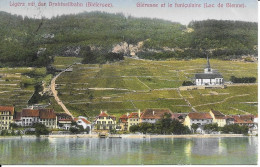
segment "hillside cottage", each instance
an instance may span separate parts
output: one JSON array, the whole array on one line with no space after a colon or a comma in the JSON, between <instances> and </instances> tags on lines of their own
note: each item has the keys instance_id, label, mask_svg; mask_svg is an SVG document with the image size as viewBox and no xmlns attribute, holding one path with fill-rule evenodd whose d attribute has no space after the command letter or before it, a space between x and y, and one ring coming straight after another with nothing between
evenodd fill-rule
<instances>
[{"instance_id":1,"label":"hillside cottage","mask_svg":"<svg viewBox=\"0 0 260 167\"><path fill-rule=\"evenodd\" d=\"M15 110L13 106L0 106L0 130L6 130L10 129L10 125L13 121L14 112Z\"/></svg>"}]
</instances>

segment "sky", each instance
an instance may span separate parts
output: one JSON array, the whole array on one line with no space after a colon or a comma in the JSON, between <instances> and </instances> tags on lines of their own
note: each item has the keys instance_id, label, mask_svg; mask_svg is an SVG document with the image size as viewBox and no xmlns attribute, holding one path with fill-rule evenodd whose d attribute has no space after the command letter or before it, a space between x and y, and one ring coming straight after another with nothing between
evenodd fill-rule
<instances>
[{"instance_id":1,"label":"sky","mask_svg":"<svg viewBox=\"0 0 260 167\"><path fill-rule=\"evenodd\" d=\"M130 16L141 17L158 18L168 20L175 22L179 22L183 24L188 24L190 21L195 20L216 19L221 20L239 20L244 21L257 22L258 19L257 14L257 0L0 0L0 11L4 11L10 13L19 15L26 16L33 18L38 18L45 17L50 18L54 16L66 14L74 14L83 12L98 11L103 11L111 13L122 13L127 16L132 15ZM149 3L161 4L166 3L166 7L168 3L174 4L176 3L180 4L184 3L187 4L191 3L204 4L204 3L211 4L215 4L216 8L177 8L173 7L171 8L167 7L151 8L137 8L136 5L139 2L146 4ZM54 7L48 6L49 2L76 2L83 3L84 7ZM11 4L20 2L27 3L33 1L37 4L40 2L44 2L48 5L44 7L35 6L33 7L24 6L26 7L17 7L11 6ZM103 8L87 7L85 6L86 2L112 3L114 7L110 8ZM244 4L247 6L244 8L218 8L217 5L218 3L227 4L225 3L240 4Z\"/></svg>"}]
</instances>

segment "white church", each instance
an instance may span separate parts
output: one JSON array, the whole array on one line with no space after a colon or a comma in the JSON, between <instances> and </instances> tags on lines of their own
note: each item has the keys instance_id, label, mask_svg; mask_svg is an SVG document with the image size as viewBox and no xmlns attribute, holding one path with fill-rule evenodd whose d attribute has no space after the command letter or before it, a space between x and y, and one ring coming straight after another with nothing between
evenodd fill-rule
<instances>
[{"instance_id":1,"label":"white church","mask_svg":"<svg viewBox=\"0 0 260 167\"><path fill-rule=\"evenodd\" d=\"M195 84L198 86L205 86L210 85L208 86L217 85L223 85L224 83L223 76L219 73L215 71L212 68L211 70L209 59L207 56L207 65L205 69L204 68L204 73L199 73L195 74Z\"/></svg>"}]
</instances>

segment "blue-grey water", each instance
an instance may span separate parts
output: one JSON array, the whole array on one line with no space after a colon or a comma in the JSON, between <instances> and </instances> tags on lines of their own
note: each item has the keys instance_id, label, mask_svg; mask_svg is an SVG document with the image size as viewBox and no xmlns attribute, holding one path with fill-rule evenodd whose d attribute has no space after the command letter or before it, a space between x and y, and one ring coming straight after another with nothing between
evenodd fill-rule
<instances>
[{"instance_id":1,"label":"blue-grey water","mask_svg":"<svg viewBox=\"0 0 260 167\"><path fill-rule=\"evenodd\" d=\"M87 138L56 138L34 139L22 138L24 139L0 139L0 164L86 164L90 164L94 165L99 164L179 164L257 164L258 144L257 145L258 137L235 137L233 138L196 138L154 139L109 139Z\"/></svg>"}]
</instances>

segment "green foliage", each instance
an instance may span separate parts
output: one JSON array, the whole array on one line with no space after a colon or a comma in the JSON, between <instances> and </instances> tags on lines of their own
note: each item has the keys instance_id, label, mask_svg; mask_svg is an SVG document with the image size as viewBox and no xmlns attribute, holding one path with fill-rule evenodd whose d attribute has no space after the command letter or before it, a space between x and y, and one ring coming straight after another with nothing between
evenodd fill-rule
<instances>
[{"instance_id":1,"label":"green foliage","mask_svg":"<svg viewBox=\"0 0 260 167\"><path fill-rule=\"evenodd\" d=\"M131 127L130 125L129 131L134 133L139 131L139 125L132 125Z\"/></svg>"},{"instance_id":2,"label":"green foliage","mask_svg":"<svg viewBox=\"0 0 260 167\"><path fill-rule=\"evenodd\" d=\"M160 60L171 58L177 58L185 59L203 57L205 56L202 50L215 50L210 53L211 57L226 58L232 56L239 56L247 54L257 55L257 23L237 21L214 20L196 21L192 21L187 27L178 23L157 19L126 17L122 14L112 14L97 12L87 12L75 15L66 15L54 17L50 19L36 19L14 15L2 12L0 14L0 66L24 66L47 67L53 60L54 55L78 56L83 55L85 58L84 63L105 63L101 61L111 61L105 58L114 60L122 59L116 55L96 54L92 57L90 53L86 51L86 46L94 46L95 50L103 49L108 53L114 45L124 41L130 44L136 44L143 40L143 49L155 49L163 51L165 53L140 53L139 57ZM69 51L80 46L82 50L80 54ZM177 49L171 52L164 51L164 47ZM50 34L54 34L54 38L44 37ZM40 48L46 48L45 51L38 52ZM188 29L192 29L189 33Z\"/></svg>"},{"instance_id":3,"label":"green foliage","mask_svg":"<svg viewBox=\"0 0 260 167\"><path fill-rule=\"evenodd\" d=\"M194 131L195 134L199 126L197 125L199 124L192 124L191 127Z\"/></svg>"},{"instance_id":4,"label":"green foliage","mask_svg":"<svg viewBox=\"0 0 260 167\"><path fill-rule=\"evenodd\" d=\"M177 120L174 119L173 121L171 118L171 114L165 114L161 119L154 124L145 122L141 123L138 125L132 125L129 130L131 131L129 132L141 132L145 134L147 133L160 134L189 134L191 133L188 127L186 126L185 126Z\"/></svg>"},{"instance_id":5,"label":"green foliage","mask_svg":"<svg viewBox=\"0 0 260 167\"><path fill-rule=\"evenodd\" d=\"M43 100L49 99L48 98L48 96L46 95L41 95L39 94L43 89L42 85L38 83L39 84L37 84L34 86L35 90L33 95L29 101L28 100L28 104L36 104Z\"/></svg>"},{"instance_id":6,"label":"green foliage","mask_svg":"<svg viewBox=\"0 0 260 167\"><path fill-rule=\"evenodd\" d=\"M256 78L254 77L246 77L238 78L234 76L231 76L230 79L231 82L236 83L255 83L256 82Z\"/></svg>"},{"instance_id":7,"label":"green foliage","mask_svg":"<svg viewBox=\"0 0 260 167\"><path fill-rule=\"evenodd\" d=\"M88 133L90 129L87 129L85 130L82 125L76 125L78 124L74 121L73 121L69 130L72 134L78 134L85 131Z\"/></svg>"},{"instance_id":8,"label":"green foliage","mask_svg":"<svg viewBox=\"0 0 260 167\"><path fill-rule=\"evenodd\" d=\"M123 60L124 59L123 54L117 53L109 52L105 50L99 51L95 51L93 52L89 46L85 46L87 47L82 47L81 51L80 52L80 56L83 58L82 63L85 64L103 64L107 62L111 62Z\"/></svg>"},{"instance_id":9,"label":"green foliage","mask_svg":"<svg viewBox=\"0 0 260 167\"><path fill-rule=\"evenodd\" d=\"M8 130L1 130L1 136L5 136L9 135Z\"/></svg>"},{"instance_id":10,"label":"green foliage","mask_svg":"<svg viewBox=\"0 0 260 167\"><path fill-rule=\"evenodd\" d=\"M204 130L208 133L215 132L219 131L219 128L217 123L212 123L214 124L208 124L204 125Z\"/></svg>"},{"instance_id":11,"label":"green foliage","mask_svg":"<svg viewBox=\"0 0 260 167\"><path fill-rule=\"evenodd\" d=\"M257 34L257 23L245 22L239 21L217 20L207 20L203 21L193 21L187 26L195 30L191 34L191 39L190 43L192 48L199 48L207 50L214 49L212 56L215 57L219 57L224 58L233 55L253 54L257 55L257 50L254 48L257 44L257 38L255 38Z\"/></svg>"},{"instance_id":12,"label":"green foliage","mask_svg":"<svg viewBox=\"0 0 260 167\"><path fill-rule=\"evenodd\" d=\"M183 81L182 86L189 86L194 85L194 83L190 81Z\"/></svg>"},{"instance_id":13,"label":"green foliage","mask_svg":"<svg viewBox=\"0 0 260 167\"><path fill-rule=\"evenodd\" d=\"M229 125L225 125L225 126L221 128L222 133L227 133L242 134L248 134L249 127L248 129L248 127L243 125L244 126L240 126L237 124L231 124Z\"/></svg>"},{"instance_id":14,"label":"green foliage","mask_svg":"<svg viewBox=\"0 0 260 167\"><path fill-rule=\"evenodd\" d=\"M38 138L40 135L48 135L50 133L46 126L44 124L38 123L34 123L32 127L35 128L35 134Z\"/></svg>"},{"instance_id":15,"label":"green foliage","mask_svg":"<svg viewBox=\"0 0 260 167\"><path fill-rule=\"evenodd\" d=\"M79 128L74 127L70 127L69 131L73 134L77 134L81 132L80 131Z\"/></svg>"},{"instance_id":16,"label":"green foliage","mask_svg":"<svg viewBox=\"0 0 260 167\"><path fill-rule=\"evenodd\" d=\"M18 125L14 123L11 123L10 126L11 129L15 129L18 128Z\"/></svg>"}]
</instances>

